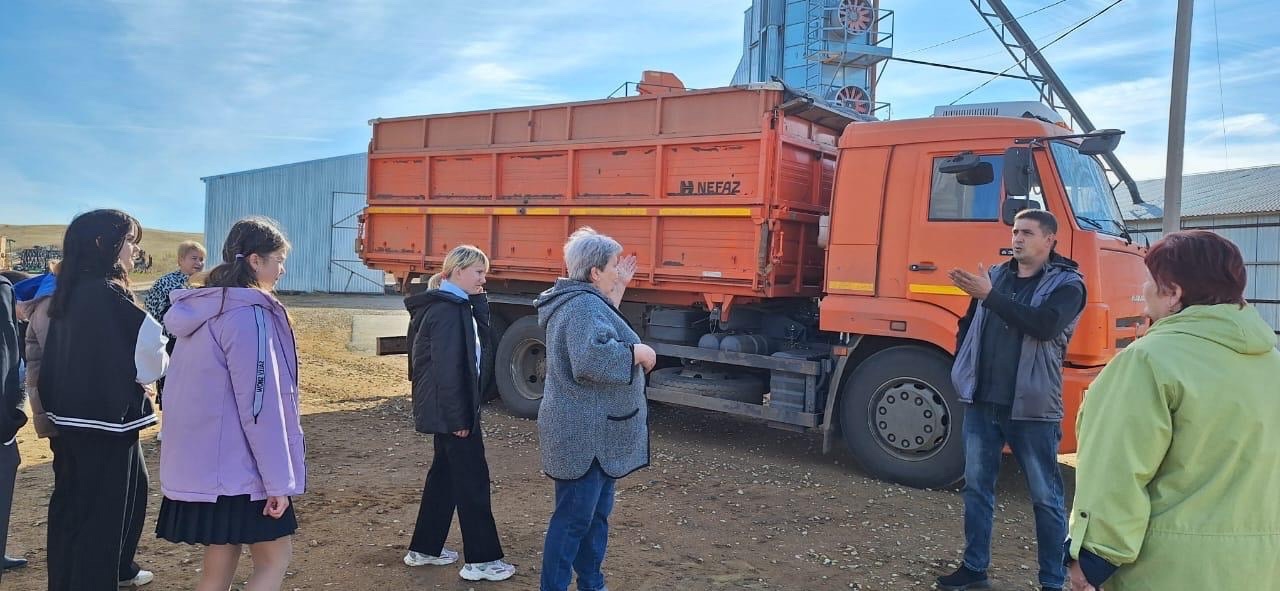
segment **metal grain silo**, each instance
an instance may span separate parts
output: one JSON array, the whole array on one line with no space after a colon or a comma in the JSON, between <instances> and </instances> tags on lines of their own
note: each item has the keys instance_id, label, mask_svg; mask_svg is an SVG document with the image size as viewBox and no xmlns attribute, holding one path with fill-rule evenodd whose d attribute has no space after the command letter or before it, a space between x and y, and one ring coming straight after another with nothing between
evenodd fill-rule
<instances>
[{"instance_id":1,"label":"metal grain silo","mask_svg":"<svg viewBox=\"0 0 1280 591\"><path fill-rule=\"evenodd\" d=\"M734 85L780 80L792 88L801 90L834 106L862 115L888 119L888 104L875 101L875 67L892 55L893 11L880 9L878 0L754 0L744 17L744 53L732 81Z\"/></svg>"}]
</instances>

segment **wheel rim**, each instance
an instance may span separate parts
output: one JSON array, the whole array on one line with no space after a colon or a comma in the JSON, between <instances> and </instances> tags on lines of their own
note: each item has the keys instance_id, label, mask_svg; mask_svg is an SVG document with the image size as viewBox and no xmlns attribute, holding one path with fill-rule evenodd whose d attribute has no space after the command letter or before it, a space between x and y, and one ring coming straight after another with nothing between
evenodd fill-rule
<instances>
[{"instance_id":1,"label":"wheel rim","mask_svg":"<svg viewBox=\"0 0 1280 591\"><path fill-rule=\"evenodd\" d=\"M513 350L512 359L509 369L516 392L523 398L530 400L539 400L543 397L546 369L546 351L545 346L541 341L534 339L527 339L518 343Z\"/></svg>"},{"instance_id":2,"label":"wheel rim","mask_svg":"<svg viewBox=\"0 0 1280 591\"><path fill-rule=\"evenodd\" d=\"M923 461L939 452L948 438L952 421L947 402L940 392L926 382L915 378L900 378L884 383L869 400L869 426L877 443L889 454L906 461Z\"/></svg>"}]
</instances>

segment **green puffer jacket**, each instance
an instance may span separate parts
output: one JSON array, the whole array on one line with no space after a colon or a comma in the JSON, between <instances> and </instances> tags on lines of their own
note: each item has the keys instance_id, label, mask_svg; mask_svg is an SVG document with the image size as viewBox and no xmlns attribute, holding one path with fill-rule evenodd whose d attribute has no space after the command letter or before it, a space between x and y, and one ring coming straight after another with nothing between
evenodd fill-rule
<instances>
[{"instance_id":1,"label":"green puffer jacket","mask_svg":"<svg viewBox=\"0 0 1280 591\"><path fill-rule=\"evenodd\" d=\"M1072 558L1085 548L1119 568L1104 585L1108 591L1143 590L1280 589L1280 355L1275 334L1254 308L1228 305L1193 306L1155 323L1149 333L1114 358L1088 390L1078 421L1079 452L1070 528Z\"/></svg>"}]
</instances>

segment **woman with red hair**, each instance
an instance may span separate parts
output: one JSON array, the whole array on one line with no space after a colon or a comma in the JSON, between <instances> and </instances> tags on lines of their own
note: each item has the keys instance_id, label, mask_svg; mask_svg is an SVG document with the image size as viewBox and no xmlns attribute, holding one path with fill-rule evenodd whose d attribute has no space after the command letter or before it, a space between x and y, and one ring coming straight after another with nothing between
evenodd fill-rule
<instances>
[{"instance_id":1,"label":"woman with red hair","mask_svg":"<svg viewBox=\"0 0 1280 591\"><path fill-rule=\"evenodd\" d=\"M1280 579L1280 479L1280 361L1276 333L1245 300L1246 272L1239 249L1225 238L1203 230L1169 234L1151 248L1145 260L1150 276L1143 289L1148 315L1153 322L1148 333L1116 356L1090 387L1078 419L1079 457L1068 544L1072 589L1079 590L1174 589L1266 589Z\"/></svg>"}]
</instances>

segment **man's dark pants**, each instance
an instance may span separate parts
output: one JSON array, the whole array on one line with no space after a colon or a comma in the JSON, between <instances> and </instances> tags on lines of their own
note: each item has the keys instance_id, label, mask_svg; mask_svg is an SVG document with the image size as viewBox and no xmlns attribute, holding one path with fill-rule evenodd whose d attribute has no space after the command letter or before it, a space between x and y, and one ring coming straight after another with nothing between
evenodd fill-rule
<instances>
[{"instance_id":1,"label":"man's dark pants","mask_svg":"<svg viewBox=\"0 0 1280 591\"><path fill-rule=\"evenodd\" d=\"M964 524L966 543L963 562L965 567L983 573L989 568L997 482L1004 447L1007 443L1025 474L1034 509L1039 563L1039 582L1043 587L1063 588L1067 580L1063 557L1063 543L1068 535L1063 482L1057 460L1057 453L1062 434L1060 422L1016 420L1010 419L1010 407L978 402L967 407L963 427L966 450L965 486L963 493L965 512Z\"/></svg>"}]
</instances>

